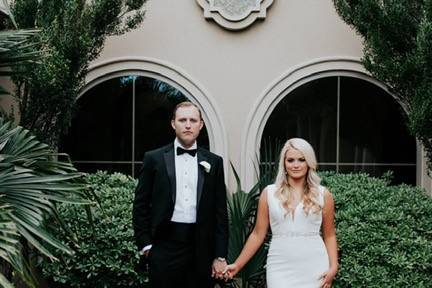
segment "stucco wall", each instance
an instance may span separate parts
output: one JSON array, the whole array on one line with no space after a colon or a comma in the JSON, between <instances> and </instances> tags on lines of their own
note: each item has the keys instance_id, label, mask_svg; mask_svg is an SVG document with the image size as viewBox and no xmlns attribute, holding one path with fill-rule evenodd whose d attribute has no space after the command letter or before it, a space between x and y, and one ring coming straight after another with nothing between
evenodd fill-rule
<instances>
[{"instance_id":1,"label":"stucco wall","mask_svg":"<svg viewBox=\"0 0 432 288\"><path fill-rule=\"evenodd\" d=\"M193 0L149 0L145 20L140 28L122 36L109 38L100 57L92 63L87 82L93 83L108 73L122 71L149 71L178 83L196 97L195 101L207 103L202 105L207 121L213 121L211 128L215 132L210 140L212 150L224 157L227 166L228 160L232 161L239 171L245 185L249 186L253 183L254 173L252 162L258 143L256 139L260 118L269 108L276 97L278 87L289 84L309 75L323 71L354 71L365 73L359 61L362 56L362 40L337 15L331 0L275 0L267 12L267 18L263 21L258 21L247 29L235 32L223 29L211 20L205 20L200 6ZM424 178L418 181L424 185ZM231 186L234 180L229 177Z\"/></svg>"}]
</instances>

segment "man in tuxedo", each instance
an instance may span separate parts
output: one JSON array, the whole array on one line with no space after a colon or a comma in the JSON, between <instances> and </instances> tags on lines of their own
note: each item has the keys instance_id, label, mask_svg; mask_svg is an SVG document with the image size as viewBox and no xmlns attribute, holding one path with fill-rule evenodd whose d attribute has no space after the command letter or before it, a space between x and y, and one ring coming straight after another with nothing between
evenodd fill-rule
<instances>
[{"instance_id":1,"label":"man in tuxedo","mask_svg":"<svg viewBox=\"0 0 432 288\"><path fill-rule=\"evenodd\" d=\"M141 255L149 263L150 281L153 288L175 288L179 287L190 288L201 288L214 287L212 276L216 278L222 278L222 272L226 265L226 261L228 241L228 226L226 196L222 158L208 151L197 146L196 140L203 125L200 109L192 102L181 102L174 110L171 124L177 136L173 143L145 154L133 205L133 224L136 242Z\"/></svg>"}]
</instances>

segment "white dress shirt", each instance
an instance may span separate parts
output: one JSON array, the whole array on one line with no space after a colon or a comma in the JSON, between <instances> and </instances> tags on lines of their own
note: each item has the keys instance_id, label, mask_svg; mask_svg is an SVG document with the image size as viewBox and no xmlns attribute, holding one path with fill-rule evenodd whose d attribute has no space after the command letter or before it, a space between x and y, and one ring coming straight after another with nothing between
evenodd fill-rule
<instances>
[{"instance_id":1,"label":"white dress shirt","mask_svg":"<svg viewBox=\"0 0 432 288\"><path fill-rule=\"evenodd\" d=\"M170 221L182 223L196 223L197 192L198 172L198 164L197 155L193 156L187 153L181 155L177 155L177 147L180 147L186 150L191 149L197 149L196 141L191 147L187 149L182 146L176 137L174 143L175 163L176 185L176 198L173 215Z\"/></svg>"}]
</instances>

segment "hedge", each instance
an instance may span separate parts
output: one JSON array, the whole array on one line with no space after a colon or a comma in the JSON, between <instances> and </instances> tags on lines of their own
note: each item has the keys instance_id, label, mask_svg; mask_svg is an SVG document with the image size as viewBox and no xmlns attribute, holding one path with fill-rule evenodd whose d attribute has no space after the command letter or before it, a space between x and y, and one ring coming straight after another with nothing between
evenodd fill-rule
<instances>
[{"instance_id":1,"label":"hedge","mask_svg":"<svg viewBox=\"0 0 432 288\"><path fill-rule=\"evenodd\" d=\"M336 223L340 257L340 268L333 287L432 287L432 198L419 188L406 185L391 186L389 176L379 179L370 177L365 174L336 174L328 173L323 175L323 184L327 186L334 196L336 209Z\"/></svg>"},{"instance_id":2,"label":"hedge","mask_svg":"<svg viewBox=\"0 0 432 288\"><path fill-rule=\"evenodd\" d=\"M323 183L334 195L336 207L336 225L340 258L340 268L333 285L335 287L431 287L432 279L432 198L419 188L406 185L391 186L389 177L374 178L364 174L346 174L322 173ZM72 205L60 207L60 213L66 218L68 227L77 235L79 247L73 257L64 256L63 261L51 263L46 261L41 264L46 276L51 278L55 283L55 287L108 287L145 287L146 277L138 274L133 270L138 260L131 224L131 213L134 189L137 182L130 177L119 174L108 175L104 171L86 176L91 188L100 200L101 209L96 206L92 207L93 213L93 226L89 223L84 209Z\"/></svg>"},{"instance_id":3,"label":"hedge","mask_svg":"<svg viewBox=\"0 0 432 288\"><path fill-rule=\"evenodd\" d=\"M66 221L67 227L76 235L78 246L72 258L62 254L62 260L58 262L50 262L46 260L41 263L45 277L50 278L53 287L144 287L147 279L144 275L139 275L134 271L139 259L133 237L132 222L131 218L132 212L133 195L136 182L133 178L117 173L109 175L105 172L99 172L85 176L92 192L97 196L99 204L92 207L92 219L90 223L84 207L73 205L62 205L59 212ZM66 237L62 231L58 231L60 239Z\"/></svg>"}]
</instances>

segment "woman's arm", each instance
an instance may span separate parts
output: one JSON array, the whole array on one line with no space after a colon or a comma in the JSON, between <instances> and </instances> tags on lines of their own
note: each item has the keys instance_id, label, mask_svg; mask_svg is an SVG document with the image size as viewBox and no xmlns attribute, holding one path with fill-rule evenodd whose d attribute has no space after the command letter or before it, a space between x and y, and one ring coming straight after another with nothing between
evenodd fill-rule
<instances>
[{"instance_id":1,"label":"woman's arm","mask_svg":"<svg viewBox=\"0 0 432 288\"><path fill-rule=\"evenodd\" d=\"M240 254L237 258L233 264L227 266L224 272L226 279L234 277L246 264L253 256L263 243L267 234L268 229L269 225L269 216L267 200L267 192L265 188L261 194L258 205L258 210L256 223L254 228L252 232L248 238Z\"/></svg>"},{"instance_id":2,"label":"woman's arm","mask_svg":"<svg viewBox=\"0 0 432 288\"><path fill-rule=\"evenodd\" d=\"M335 225L334 221L335 217L335 213L334 200L332 194L326 189L324 197L324 205L322 213L322 234L328 255L329 259L329 270L322 275L323 277L322 287L328 287L325 285L331 285L332 281L336 274L338 269L338 258L337 243Z\"/></svg>"}]
</instances>

